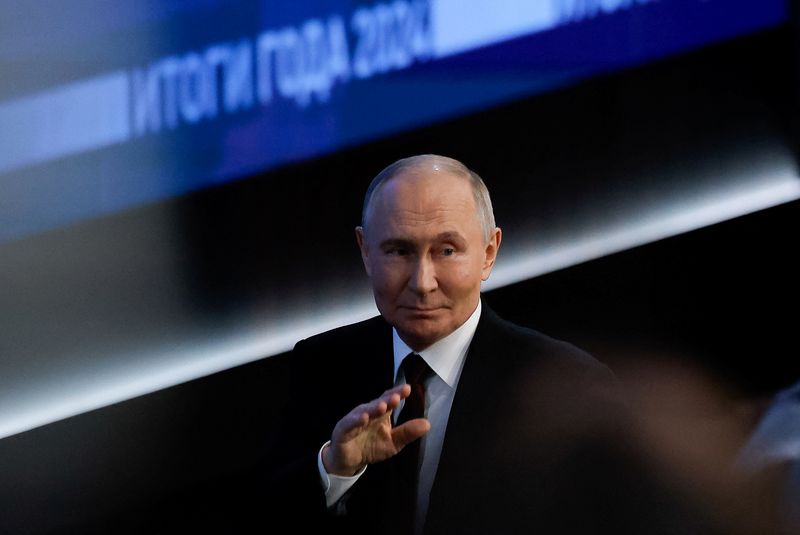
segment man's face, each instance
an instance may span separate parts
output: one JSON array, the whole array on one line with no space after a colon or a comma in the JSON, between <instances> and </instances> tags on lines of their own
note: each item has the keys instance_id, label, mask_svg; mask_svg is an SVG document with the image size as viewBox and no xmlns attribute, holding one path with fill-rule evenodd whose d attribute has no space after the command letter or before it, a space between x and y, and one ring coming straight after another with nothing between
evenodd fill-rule
<instances>
[{"instance_id":1,"label":"man's face","mask_svg":"<svg viewBox=\"0 0 800 535\"><path fill-rule=\"evenodd\" d=\"M413 349L419 351L448 335L464 323L476 308L479 298L481 281L489 277L500 242L500 229L495 229L488 243L478 215L469 179L427 166L404 171L386 182L373 199L365 229L355 229L366 270L372 283L376 304L383 317L396 328L402 339Z\"/></svg>"}]
</instances>

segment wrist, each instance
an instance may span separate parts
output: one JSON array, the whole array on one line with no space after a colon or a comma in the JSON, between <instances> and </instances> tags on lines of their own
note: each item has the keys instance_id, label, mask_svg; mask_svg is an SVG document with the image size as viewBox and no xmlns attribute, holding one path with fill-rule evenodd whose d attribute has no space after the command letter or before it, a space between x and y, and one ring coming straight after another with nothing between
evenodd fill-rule
<instances>
[{"instance_id":1,"label":"wrist","mask_svg":"<svg viewBox=\"0 0 800 535\"><path fill-rule=\"evenodd\" d=\"M361 471L363 470L364 466L358 466L354 467L344 466L334 462L335 456L333 452L333 447L330 443L323 447L321 456L323 465L328 474L345 477L353 477Z\"/></svg>"}]
</instances>

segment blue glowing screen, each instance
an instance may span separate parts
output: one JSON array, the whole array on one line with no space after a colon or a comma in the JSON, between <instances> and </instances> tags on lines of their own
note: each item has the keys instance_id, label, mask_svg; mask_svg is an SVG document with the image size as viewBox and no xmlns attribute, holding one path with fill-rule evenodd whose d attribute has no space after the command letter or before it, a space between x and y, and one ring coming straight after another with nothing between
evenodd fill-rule
<instances>
[{"instance_id":1,"label":"blue glowing screen","mask_svg":"<svg viewBox=\"0 0 800 535\"><path fill-rule=\"evenodd\" d=\"M615 71L782 23L789 15L784 0L392 0L381 2L326 0L297 2L188 0L120 2L104 0L45 0L34 2L9 2L0 9L0 151L0 242L233 180L388 135L569 84L594 74Z\"/></svg>"}]
</instances>

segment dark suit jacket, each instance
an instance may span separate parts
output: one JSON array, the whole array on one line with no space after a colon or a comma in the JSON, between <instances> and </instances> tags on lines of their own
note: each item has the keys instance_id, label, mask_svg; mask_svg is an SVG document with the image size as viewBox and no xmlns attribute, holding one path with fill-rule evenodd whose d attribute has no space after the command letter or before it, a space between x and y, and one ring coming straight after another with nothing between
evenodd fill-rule
<instances>
[{"instance_id":1,"label":"dark suit jacket","mask_svg":"<svg viewBox=\"0 0 800 535\"><path fill-rule=\"evenodd\" d=\"M610 468L604 455L598 458L598 441L606 444L612 412L615 382L609 370L586 353L573 346L501 319L484 303L481 317L466 358L451 410L437 474L431 493L425 533L512 533L558 525L557 533L600 533L584 521L587 510L603 506L586 481L602 481ZM287 462L279 480L280 496L272 496L273 514L290 518L295 527L362 533L408 531L401 520L408 513L396 511L393 493L395 478L392 460L370 466L346 498L347 515L336 517L326 512L316 464L318 449L329 437L336 422L358 404L369 401L393 386L392 329L380 316L366 321L340 328L298 342L293 353L292 399L283 441ZM597 515L589 515L591 526L596 524Z\"/></svg>"}]
</instances>

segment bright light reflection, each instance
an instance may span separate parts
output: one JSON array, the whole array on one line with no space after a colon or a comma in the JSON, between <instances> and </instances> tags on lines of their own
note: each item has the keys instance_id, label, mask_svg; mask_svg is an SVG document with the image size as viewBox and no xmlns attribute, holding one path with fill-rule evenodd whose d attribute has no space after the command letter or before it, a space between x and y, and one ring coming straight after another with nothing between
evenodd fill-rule
<instances>
[{"instance_id":1,"label":"bright light reflection","mask_svg":"<svg viewBox=\"0 0 800 535\"><path fill-rule=\"evenodd\" d=\"M362 302L337 309L331 306L331 312L308 320L292 329L283 329L278 335L267 330L228 339L223 343L187 346L157 360L161 365L120 371L96 388L88 390L85 385L51 392L49 396L37 399L35 406L17 407L13 416L0 422L0 438L23 432L40 426L156 391L289 350L298 340L328 329L369 318L378 312L367 294ZM655 209L647 217L615 226L598 226L593 233L575 237L567 243L512 256L503 256L488 283L483 288L487 290L504 286L654 241L676 235L800 198L800 183L787 165L783 172L769 180L763 179L747 187L710 200L698 198ZM139 359L132 354L127 362L153 362L152 355Z\"/></svg>"}]
</instances>

